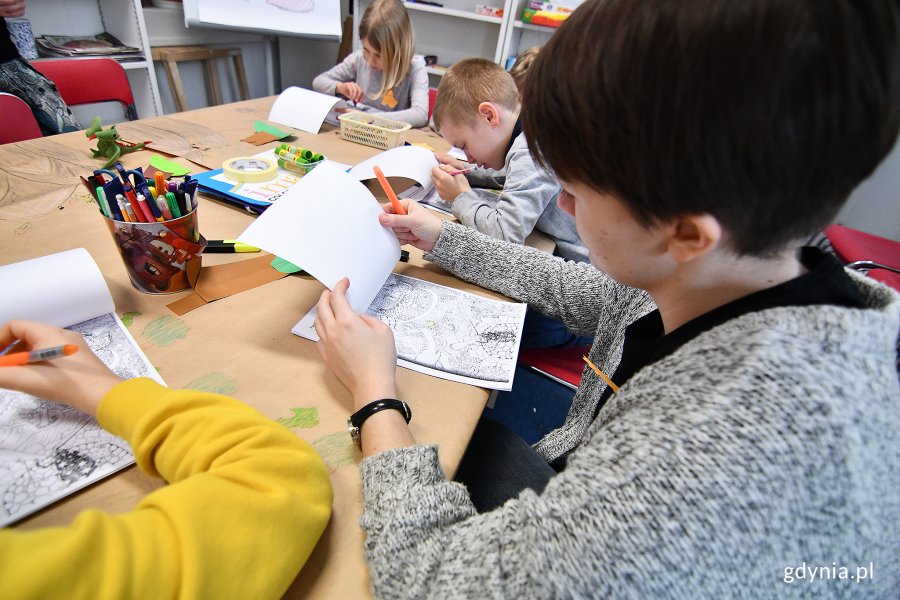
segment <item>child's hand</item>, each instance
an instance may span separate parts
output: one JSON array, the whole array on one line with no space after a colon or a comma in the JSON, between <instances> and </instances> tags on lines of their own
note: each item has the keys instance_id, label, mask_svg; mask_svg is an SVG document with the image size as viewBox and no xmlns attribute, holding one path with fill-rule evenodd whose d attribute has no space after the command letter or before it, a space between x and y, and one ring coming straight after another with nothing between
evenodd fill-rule
<instances>
[{"instance_id":1,"label":"child's hand","mask_svg":"<svg viewBox=\"0 0 900 600\"><path fill-rule=\"evenodd\" d=\"M396 352L393 334L389 327L377 319L368 315L356 315L345 296L350 281L346 277L335 285L333 292L327 289L323 292L317 305L317 316L314 327L320 339L317 348L327 366L350 391L356 410L375 400L396 397L395 371L396 367Z\"/></svg>"},{"instance_id":2,"label":"child's hand","mask_svg":"<svg viewBox=\"0 0 900 600\"><path fill-rule=\"evenodd\" d=\"M465 169L474 166L446 153L441 153L435 152L434 155L436 160L443 165L449 165L455 170Z\"/></svg>"},{"instance_id":3,"label":"child's hand","mask_svg":"<svg viewBox=\"0 0 900 600\"><path fill-rule=\"evenodd\" d=\"M436 189L441 198L447 202L453 202L459 194L472 190L464 174L453 175L449 174L458 169L450 165L445 164L432 168L432 178Z\"/></svg>"},{"instance_id":4,"label":"child's hand","mask_svg":"<svg viewBox=\"0 0 900 600\"><path fill-rule=\"evenodd\" d=\"M17 339L22 341L11 351L18 352L70 344L79 345L79 351L69 356L22 366L0 367L0 387L24 392L45 399L63 403L94 416L100 401L110 389L121 381L90 349L79 334L46 324L26 321L11 321L0 327L0 347L5 347Z\"/></svg>"},{"instance_id":5,"label":"child's hand","mask_svg":"<svg viewBox=\"0 0 900 600\"><path fill-rule=\"evenodd\" d=\"M345 82L337 84L335 90L337 93L342 95L354 102L360 102L365 99L365 94L362 88L355 82Z\"/></svg>"},{"instance_id":6,"label":"child's hand","mask_svg":"<svg viewBox=\"0 0 900 600\"><path fill-rule=\"evenodd\" d=\"M380 224L391 227L401 244L409 244L426 252L432 250L440 234L443 223L441 219L428 209L424 208L417 202L405 199L401 201L408 215L394 214L390 202L382 205L385 214L379 215Z\"/></svg>"}]
</instances>

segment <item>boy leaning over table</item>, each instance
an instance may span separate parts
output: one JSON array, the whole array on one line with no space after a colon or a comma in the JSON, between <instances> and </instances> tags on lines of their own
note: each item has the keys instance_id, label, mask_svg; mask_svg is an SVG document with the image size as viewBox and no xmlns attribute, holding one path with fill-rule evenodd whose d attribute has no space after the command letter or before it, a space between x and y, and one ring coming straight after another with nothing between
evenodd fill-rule
<instances>
[{"instance_id":1,"label":"boy leaning over table","mask_svg":"<svg viewBox=\"0 0 900 600\"><path fill-rule=\"evenodd\" d=\"M441 79L433 114L434 123L446 141L464 151L469 162L480 167L465 174L452 174L469 165L445 154L435 155L442 164L431 171L435 187L442 198L451 204L452 213L461 223L497 239L522 244L533 231L538 230L549 236L555 244L554 253L569 260L587 262L588 254L571 217L555 202L561 188L555 177L536 164L522 129L520 93L512 76L494 62L481 58L470 58L455 63ZM522 336L522 347L562 347L591 344L590 337L575 336L557 320L531 309L527 314Z\"/></svg>"},{"instance_id":2,"label":"boy leaning over table","mask_svg":"<svg viewBox=\"0 0 900 600\"><path fill-rule=\"evenodd\" d=\"M410 201L407 215L381 214L400 240L427 251L426 258L463 278L533 305L583 335L596 335L589 359L620 387L615 394L592 368L586 370L565 423L531 447L496 434L496 448L484 453L480 479L463 484L446 480L434 446L417 445L403 411L369 409L373 400L398 398L391 330L376 320L355 315L345 299L346 279L320 297L316 326L324 361L353 394L361 438L366 554L378 597L507 598L614 597L640 598L847 597L895 598L900 585L900 388L895 363L900 297L888 287L843 269L835 259L800 244L834 217L853 188L870 174L896 141L900 122L900 5L884 0L685 0L589 0L579 7L539 53L524 91L524 129L540 162L554 170L563 186L558 205L574 216L592 264L570 262L439 219ZM873 565L874 577L854 581L827 576L798 583L788 572L799 564L822 566L835 575ZM492 456L517 457L513 471Z\"/></svg>"}]
</instances>

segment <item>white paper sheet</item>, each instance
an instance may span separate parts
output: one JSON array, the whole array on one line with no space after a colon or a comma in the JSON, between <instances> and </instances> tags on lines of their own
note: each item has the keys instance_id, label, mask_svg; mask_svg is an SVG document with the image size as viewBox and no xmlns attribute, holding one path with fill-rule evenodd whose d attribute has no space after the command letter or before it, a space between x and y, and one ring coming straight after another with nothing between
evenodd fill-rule
<instances>
[{"instance_id":1,"label":"white paper sheet","mask_svg":"<svg viewBox=\"0 0 900 600\"><path fill-rule=\"evenodd\" d=\"M15 391L0 389L0 499L0 527L5 526L133 463L134 459L127 442L102 429L94 419L72 408ZM14 289L16 294L5 294L0 300L0 323L13 318L45 321L79 332L92 350L111 370L124 379L150 377L163 384L157 372L116 314L109 290L95 262L84 248L64 252L0 267L0 289Z\"/></svg>"},{"instance_id":2,"label":"white paper sheet","mask_svg":"<svg viewBox=\"0 0 900 600\"><path fill-rule=\"evenodd\" d=\"M341 101L339 98L303 88L293 86L285 89L276 99L270 111L268 120L314 134L318 133L326 117L336 104Z\"/></svg>"},{"instance_id":3,"label":"white paper sheet","mask_svg":"<svg viewBox=\"0 0 900 600\"><path fill-rule=\"evenodd\" d=\"M64 327L107 313L114 311L113 301L99 268L84 248L75 249L0 267L0 288L6 292L0 295L0 323L15 319L35 320ZM56 290L48 294L48 289Z\"/></svg>"},{"instance_id":4,"label":"white paper sheet","mask_svg":"<svg viewBox=\"0 0 900 600\"><path fill-rule=\"evenodd\" d=\"M380 153L356 165L350 170L350 174L360 180L376 178L372 166L378 166L386 177L403 177L415 180L424 188L429 189L433 187L431 172L433 168L439 165L432 151L420 146L399 146Z\"/></svg>"},{"instance_id":5,"label":"white paper sheet","mask_svg":"<svg viewBox=\"0 0 900 600\"><path fill-rule=\"evenodd\" d=\"M286 192L238 237L239 241L261 248L301 267L331 290L342 277L350 277L348 300L356 312L361 313L370 305L400 257L400 245L392 230L379 224L377 216L384 211L369 190L352 176L329 164L324 164L317 167Z\"/></svg>"}]
</instances>

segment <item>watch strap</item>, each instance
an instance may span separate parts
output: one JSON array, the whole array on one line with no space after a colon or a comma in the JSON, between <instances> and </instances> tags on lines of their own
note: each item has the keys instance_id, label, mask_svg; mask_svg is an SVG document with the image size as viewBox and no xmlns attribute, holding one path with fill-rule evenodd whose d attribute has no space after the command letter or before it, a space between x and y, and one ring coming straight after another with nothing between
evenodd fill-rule
<instances>
[{"instance_id":1,"label":"watch strap","mask_svg":"<svg viewBox=\"0 0 900 600\"><path fill-rule=\"evenodd\" d=\"M404 402L397 399L382 399L371 402L352 414L348 419L348 428L351 436L357 445L361 445L360 433L360 429L363 423L370 417L378 412L388 409L397 410L403 415L406 422L409 423L411 419L411 408Z\"/></svg>"}]
</instances>

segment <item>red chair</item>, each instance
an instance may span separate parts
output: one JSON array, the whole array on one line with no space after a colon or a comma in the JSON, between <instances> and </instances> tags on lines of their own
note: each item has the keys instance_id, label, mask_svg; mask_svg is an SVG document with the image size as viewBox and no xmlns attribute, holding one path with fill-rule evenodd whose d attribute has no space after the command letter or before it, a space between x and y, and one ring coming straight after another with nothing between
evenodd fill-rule
<instances>
[{"instance_id":1,"label":"red chair","mask_svg":"<svg viewBox=\"0 0 900 600\"><path fill-rule=\"evenodd\" d=\"M42 137L42 133L31 109L20 97L6 93L0 93L0 112L3 116L0 128L0 144L4 144Z\"/></svg>"},{"instance_id":2,"label":"red chair","mask_svg":"<svg viewBox=\"0 0 900 600\"><path fill-rule=\"evenodd\" d=\"M877 236L844 226L835 224L828 227L824 232L837 256L850 268L865 272L869 276L900 291L900 242Z\"/></svg>"},{"instance_id":3,"label":"red chair","mask_svg":"<svg viewBox=\"0 0 900 600\"><path fill-rule=\"evenodd\" d=\"M432 115L437 94L437 89L433 88L429 88L429 100L428 119L430 120Z\"/></svg>"},{"instance_id":4,"label":"red chair","mask_svg":"<svg viewBox=\"0 0 900 600\"><path fill-rule=\"evenodd\" d=\"M560 349L556 348L526 348L520 350L518 360L519 364L555 381L573 390L577 389L580 383L583 370L586 364L582 357L587 356L590 350L590 345L586 345Z\"/></svg>"},{"instance_id":5,"label":"red chair","mask_svg":"<svg viewBox=\"0 0 900 600\"><path fill-rule=\"evenodd\" d=\"M55 84L63 100L70 106L113 101L121 103L127 119L132 120L138 119L133 94L125 70L117 61L109 58L91 58L87 59L32 60L31 65L43 74Z\"/></svg>"}]
</instances>

